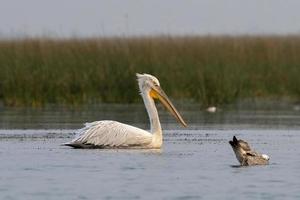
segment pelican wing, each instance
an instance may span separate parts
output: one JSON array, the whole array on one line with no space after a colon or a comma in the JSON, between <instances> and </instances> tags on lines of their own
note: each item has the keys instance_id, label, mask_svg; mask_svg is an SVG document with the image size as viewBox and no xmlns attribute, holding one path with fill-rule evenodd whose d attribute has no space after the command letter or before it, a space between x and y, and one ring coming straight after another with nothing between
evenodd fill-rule
<instances>
[{"instance_id":1,"label":"pelican wing","mask_svg":"<svg viewBox=\"0 0 300 200\"><path fill-rule=\"evenodd\" d=\"M114 121L97 121L90 123L86 123L84 128L80 129L77 134L77 137L70 143L66 144L66 145L79 148L103 148L118 147L122 148L137 147L142 147L146 146L152 142L152 134L148 132L138 128L125 124Z\"/></svg>"}]
</instances>

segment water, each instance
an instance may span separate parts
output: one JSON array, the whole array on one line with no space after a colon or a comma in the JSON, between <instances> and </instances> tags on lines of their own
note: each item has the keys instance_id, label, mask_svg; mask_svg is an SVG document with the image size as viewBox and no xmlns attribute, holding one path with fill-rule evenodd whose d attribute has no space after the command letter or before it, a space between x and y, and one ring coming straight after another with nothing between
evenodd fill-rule
<instances>
[{"instance_id":1,"label":"water","mask_svg":"<svg viewBox=\"0 0 300 200\"><path fill-rule=\"evenodd\" d=\"M144 128L149 128L147 118L143 106L104 105L77 109L68 109L51 107L43 109L0 109L0 199L300 199L300 151L298 150L300 141L300 113L297 106L281 104L256 106L236 106L224 108L213 114L205 112L195 105L178 106L186 120L190 125L188 129L183 129L164 111L160 112L162 124L164 129L164 147L160 150L78 150L59 145L73 138L75 129L80 128L82 122L106 119L114 119ZM246 140L258 151L270 155L271 159L269 166L243 167L237 167L238 163L228 142L233 135Z\"/></svg>"}]
</instances>

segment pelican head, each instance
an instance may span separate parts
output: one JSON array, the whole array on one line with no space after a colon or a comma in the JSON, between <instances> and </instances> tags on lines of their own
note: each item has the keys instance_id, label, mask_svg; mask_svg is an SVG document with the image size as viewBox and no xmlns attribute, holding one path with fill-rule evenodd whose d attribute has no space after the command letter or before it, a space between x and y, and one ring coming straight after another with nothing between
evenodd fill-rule
<instances>
[{"instance_id":1,"label":"pelican head","mask_svg":"<svg viewBox=\"0 0 300 200\"><path fill-rule=\"evenodd\" d=\"M160 86L160 84L157 78L152 75L148 74L140 74L138 73L136 74L140 91L142 96L144 97L146 96L151 98L160 100L161 102L174 117L185 127L187 126L186 124L179 113L176 109Z\"/></svg>"}]
</instances>

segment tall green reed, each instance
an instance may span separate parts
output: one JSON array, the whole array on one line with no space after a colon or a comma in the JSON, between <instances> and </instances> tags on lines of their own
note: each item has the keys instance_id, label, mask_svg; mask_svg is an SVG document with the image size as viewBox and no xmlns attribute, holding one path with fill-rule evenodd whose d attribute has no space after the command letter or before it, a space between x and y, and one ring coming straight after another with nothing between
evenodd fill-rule
<instances>
[{"instance_id":1,"label":"tall green reed","mask_svg":"<svg viewBox=\"0 0 300 200\"><path fill-rule=\"evenodd\" d=\"M204 106L231 103L239 99L248 98L287 98L299 100L300 96L300 36L244 36L232 37L228 36L212 37L208 36L198 37L179 37L161 36L159 37L72 39L63 40L42 38L0 41L0 99L5 105L14 106L42 106L48 104L59 104L74 105L94 103L132 103L141 102L137 89L135 73L149 73L158 77L162 86L171 98L195 102Z\"/></svg>"}]
</instances>

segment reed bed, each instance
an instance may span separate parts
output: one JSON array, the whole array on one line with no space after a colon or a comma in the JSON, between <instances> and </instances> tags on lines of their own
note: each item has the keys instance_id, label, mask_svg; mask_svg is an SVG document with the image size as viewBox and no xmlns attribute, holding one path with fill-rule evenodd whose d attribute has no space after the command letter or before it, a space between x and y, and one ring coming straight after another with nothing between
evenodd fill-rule
<instances>
[{"instance_id":1,"label":"reed bed","mask_svg":"<svg viewBox=\"0 0 300 200\"><path fill-rule=\"evenodd\" d=\"M182 37L161 36L157 37L144 37L124 38L60 39L32 38L0 41L0 100L6 106L42 106L48 104L78 105L100 103L132 103L141 102L136 82L135 73L149 73L158 77L164 90L173 99L198 103L204 106L226 104L245 98L280 98L296 100L300 100L300 36L222 36Z\"/></svg>"}]
</instances>

